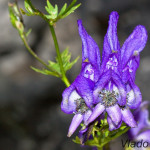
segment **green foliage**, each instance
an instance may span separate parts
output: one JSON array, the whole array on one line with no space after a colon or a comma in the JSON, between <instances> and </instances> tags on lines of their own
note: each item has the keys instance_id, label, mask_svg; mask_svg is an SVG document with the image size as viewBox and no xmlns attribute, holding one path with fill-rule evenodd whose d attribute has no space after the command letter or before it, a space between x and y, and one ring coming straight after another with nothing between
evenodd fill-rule
<instances>
[{"instance_id":1,"label":"green foliage","mask_svg":"<svg viewBox=\"0 0 150 150\"><path fill-rule=\"evenodd\" d=\"M65 72L70 69L71 69L74 64L76 63L79 58L78 56L75 60L74 59L71 63L70 61L71 57L71 53L69 53L68 49L65 49L61 54L62 61L63 63L63 67ZM58 58L56 56L56 62L49 61L49 66L53 68L55 71L56 69L56 73L57 71L60 75L61 74L60 67L58 62Z\"/></svg>"},{"instance_id":2,"label":"green foliage","mask_svg":"<svg viewBox=\"0 0 150 150\"><path fill-rule=\"evenodd\" d=\"M103 147L112 140L115 139L121 135L125 133L129 130L130 127L127 127L125 123L122 123L122 126L118 129L111 131L109 131L109 127L106 119L103 120L102 119L100 124L97 123L99 122L95 122L93 126L93 128L91 134L93 138L94 139L90 139L85 142L84 145L92 146L96 146L97 148L101 148ZM84 144L81 141L81 140L77 135L76 138L72 141L78 144Z\"/></svg>"},{"instance_id":3,"label":"green foliage","mask_svg":"<svg viewBox=\"0 0 150 150\"><path fill-rule=\"evenodd\" d=\"M67 3L65 3L61 9L58 15L58 16L62 16L66 10L67 6Z\"/></svg>"},{"instance_id":4,"label":"green foliage","mask_svg":"<svg viewBox=\"0 0 150 150\"><path fill-rule=\"evenodd\" d=\"M52 19L52 20L57 18L58 14L58 7L56 4L54 8L48 0L47 1L47 6L45 6L46 11L50 14L48 15L44 15L48 18L46 19Z\"/></svg>"},{"instance_id":5,"label":"green foliage","mask_svg":"<svg viewBox=\"0 0 150 150\"><path fill-rule=\"evenodd\" d=\"M52 25L57 22L57 21L66 17L75 11L81 4L79 4L75 5L77 1L78 0L73 0L71 4L67 7L67 6L66 2L61 9L59 13L58 8L58 7L55 3L55 6L52 5L49 0L47 0L47 6L45 6L45 10L46 10L48 14L45 14L40 11L33 6L31 2L31 0L25 0L24 4L26 11L25 11L22 9L20 9L23 15L32 16L36 15L40 16Z\"/></svg>"},{"instance_id":6,"label":"green foliage","mask_svg":"<svg viewBox=\"0 0 150 150\"><path fill-rule=\"evenodd\" d=\"M32 4L30 0L26 0L24 1L25 10L27 10L25 11L21 7L20 10L23 15L27 15L27 16L34 16L34 15L39 15L39 13L37 9ZM26 12L27 11L27 12Z\"/></svg>"},{"instance_id":7,"label":"green foliage","mask_svg":"<svg viewBox=\"0 0 150 150\"><path fill-rule=\"evenodd\" d=\"M25 0L24 3L25 8L26 10L29 14L30 15L34 15L34 12L31 7L27 0Z\"/></svg>"},{"instance_id":8,"label":"green foliage","mask_svg":"<svg viewBox=\"0 0 150 150\"><path fill-rule=\"evenodd\" d=\"M59 64L57 56L56 58L56 62L50 61L49 59L48 63L49 67L51 67L55 72L44 69L41 70L33 67L31 68L35 71L41 73L45 75L52 75L58 77L62 76L61 75L60 65ZM62 61L63 63L64 70L65 72L70 69L71 69L74 64L78 61L79 57L76 58L76 59L71 62L70 63L71 55L68 50L69 49L65 49L61 54Z\"/></svg>"},{"instance_id":9,"label":"green foliage","mask_svg":"<svg viewBox=\"0 0 150 150\"><path fill-rule=\"evenodd\" d=\"M59 14L60 19L62 19L66 17L75 11L81 4L77 4L77 5L74 4L78 1L77 0L73 0L71 4L70 4L68 8L66 8L68 7L64 5L61 10ZM74 5L75 5L75 6L74 7Z\"/></svg>"},{"instance_id":10,"label":"green foliage","mask_svg":"<svg viewBox=\"0 0 150 150\"><path fill-rule=\"evenodd\" d=\"M35 68L36 67L32 67L30 68L37 72L45 75L50 75L58 77L60 76L56 73L51 71L50 71L46 69L41 69L43 70L39 69Z\"/></svg>"}]
</instances>

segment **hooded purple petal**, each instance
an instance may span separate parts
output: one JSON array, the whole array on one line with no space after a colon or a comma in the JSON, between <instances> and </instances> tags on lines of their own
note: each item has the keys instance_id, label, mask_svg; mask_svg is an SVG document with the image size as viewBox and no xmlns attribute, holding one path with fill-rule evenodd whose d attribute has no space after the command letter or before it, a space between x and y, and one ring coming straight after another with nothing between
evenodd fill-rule
<instances>
[{"instance_id":1,"label":"hooded purple petal","mask_svg":"<svg viewBox=\"0 0 150 150\"><path fill-rule=\"evenodd\" d=\"M145 46L147 39L147 33L145 27L144 27L140 25L136 27L133 32L124 43L121 49L121 54L122 68L124 69L131 58L132 57L138 55L139 55L139 54L143 49Z\"/></svg>"},{"instance_id":2,"label":"hooded purple petal","mask_svg":"<svg viewBox=\"0 0 150 150\"><path fill-rule=\"evenodd\" d=\"M86 124L88 119L89 119L90 115L91 117L92 111L91 110L87 110L84 115L84 119L83 117L84 121L85 125Z\"/></svg>"},{"instance_id":3,"label":"hooded purple petal","mask_svg":"<svg viewBox=\"0 0 150 150\"><path fill-rule=\"evenodd\" d=\"M109 116L107 116L107 121L109 125L109 129L110 131L115 130L119 128L120 128L120 127L122 123L122 121L120 122L118 126L117 126L114 124Z\"/></svg>"},{"instance_id":4,"label":"hooded purple petal","mask_svg":"<svg viewBox=\"0 0 150 150\"><path fill-rule=\"evenodd\" d=\"M119 94L120 98L119 96L118 98L117 101L118 99L118 104L122 106L124 106L126 103L126 92L124 84L123 84L121 79L116 73L112 72L112 78L115 84L116 85L117 85L118 90L119 88Z\"/></svg>"},{"instance_id":5,"label":"hooded purple petal","mask_svg":"<svg viewBox=\"0 0 150 150\"><path fill-rule=\"evenodd\" d=\"M130 75L133 81L135 81L136 70L138 69L140 62L140 56L139 55L137 56L132 57L131 62L132 62L131 66L132 64L131 68L132 69L128 71L130 71Z\"/></svg>"},{"instance_id":6,"label":"hooded purple petal","mask_svg":"<svg viewBox=\"0 0 150 150\"><path fill-rule=\"evenodd\" d=\"M117 24L119 17L118 13L114 11L110 14L109 20L109 24L106 35L105 34L104 40L103 53L103 57L106 55L107 56L111 54L113 49L113 51L118 51L120 49L120 45L118 40L117 31Z\"/></svg>"},{"instance_id":7,"label":"hooded purple petal","mask_svg":"<svg viewBox=\"0 0 150 150\"><path fill-rule=\"evenodd\" d=\"M122 117L121 119L121 111L118 105L116 103L116 105L108 107L107 109L106 107L106 111L114 124L117 126L118 126L121 121Z\"/></svg>"},{"instance_id":8,"label":"hooded purple petal","mask_svg":"<svg viewBox=\"0 0 150 150\"><path fill-rule=\"evenodd\" d=\"M103 50L102 59L101 72L102 70L104 71L106 67L106 64L111 56L112 55L114 54L115 55L111 58L112 60L114 56L114 60L116 59L118 61L119 59L120 49L120 45L118 40L117 31L117 24L119 16L117 12L113 11L110 15L109 20L109 24L106 35L105 34L104 41ZM117 63L119 62L117 62L115 62Z\"/></svg>"},{"instance_id":9,"label":"hooded purple petal","mask_svg":"<svg viewBox=\"0 0 150 150\"><path fill-rule=\"evenodd\" d=\"M134 81L135 81L135 76L137 68L138 69L140 61L140 56L139 55L137 56L132 57L130 61L129 61L124 69L123 68L122 75L122 81L125 83L127 83L130 78Z\"/></svg>"},{"instance_id":10,"label":"hooded purple petal","mask_svg":"<svg viewBox=\"0 0 150 150\"><path fill-rule=\"evenodd\" d=\"M133 128L137 127L137 124L131 112L128 108L123 108L125 109L121 109L122 116L122 120L129 126Z\"/></svg>"},{"instance_id":11,"label":"hooded purple petal","mask_svg":"<svg viewBox=\"0 0 150 150\"><path fill-rule=\"evenodd\" d=\"M105 109L105 107L100 103L98 104L97 104L93 110L93 111L90 117L86 123L86 125L87 125L93 121L99 116L102 114Z\"/></svg>"},{"instance_id":12,"label":"hooded purple petal","mask_svg":"<svg viewBox=\"0 0 150 150\"><path fill-rule=\"evenodd\" d=\"M98 81L95 85L94 92L93 90L94 99L94 103L98 103L99 101L99 94L106 84L110 81L111 75L111 70L108 70L108 71L101 75Z\"/></svg>"},{"instance_id":13,"label":"hooded purple petal","mask_svg":"<svg viewBox=\"0 0 150 150\"><path fill-rule=\"evenodd\" d=\"M91 36L89 36L82 24L82 21L80 20L78 20L78 27L80 36L82 40L82 68L81 72L83 72L83 68L85 68L85 64L88 63L90 63L95 71L95 73L94 77L95 81L97 80L99 76L98 72L100 71L100 52L98 46Z\"/></svg>"},{"instance_id":14,"label":"hooded purple petal","mask_svg":"<svg viewBox=\"0 0 150 150\"><path fill-rule=\"evenodd\" d=\"M128 93L127 96L128 94L127 99L127 104L130 108L131 109L135 109L139 107L142 101L142 97L139 87L138 89L138 85L137 87L134 82L133 83L132 79L130 79L129 82L131 89Z\"/></svg>"},{"instance_id":15,"label":"hooded purple petal","mask_svg":"<svg viewBox=\"0 0 150 150\"><path fill-rule=\"evenodd\" d=\"M68 135L66 136L70 137L75 131L82 121L83 119L83 115L81 114L75 114L73 118L69 128Z\"/></svg>"},{"instance_id":16,"label":"hooded purple petal","mask_svg":"<svg viewBox=\"0 0 150 150\"><path fill-rule=\"evenodd\" d=\"M62 97L63 99L61 103L61 110L66 113L69 114L75 112L76 108L76 105L75 100L79 98L80 98L79 94L77 93L73 84L71 85L67 88L66 88L62 94Z\"/></svg>"},{"instance_id":17,"label":"hooded purple petal","mask_svg":"<svg viewBox=\"0 0 150 150\"><path fill-rule=\"evenodd\" d=\"M79 94L84 100L86 104L89 108L92 106L93 102L93 94L94 82L89 79L84 77L80 75L78 76L77 77L74 82L75 87Z\"/></svg>"}]
</instances>

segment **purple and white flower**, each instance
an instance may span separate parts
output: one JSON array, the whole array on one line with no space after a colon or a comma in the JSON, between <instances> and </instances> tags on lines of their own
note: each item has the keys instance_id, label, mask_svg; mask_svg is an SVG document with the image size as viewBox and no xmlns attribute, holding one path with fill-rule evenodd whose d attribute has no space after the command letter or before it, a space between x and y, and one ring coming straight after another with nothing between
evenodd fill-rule
<instances>
[{"instance_id":1,"label":"purple and white flower","mask_svg":"<svg viewBox=\"0 0 150 150\"><path fill-rule=\"evenodd\" d=\"M82 66L81 71L80 73L72 84L66 89L64 91L62 95L63 99L61 104L61 108L64 112L69 114L71 113L75 113L70 126L69 128L68 135L70 137L83 120L86 122L91 114L92 113L91 109L93 106L93 92L94 86L97 81L99 77L100 67L100 52L98 47L94 40L93 40L91 36L89 36L82 24L81 20L78 20L78 23L79 33L81 37L82 41Z\"/></svg>"},{"instance_id":2,"label":"purple and white flower","mask_svg":"<svg viewBox=\"0 0 150 150\"><path fill-rule=\"evenodd\" d=\"M78 20L78 26L79 32L82 42L82 67L80 73L72 84L66 89L64 91L62 95L63 99L61 105L61 110L68 114L73 113L75 114L72 120L71 124L69 128L68 136L71 136L83 120L84 124L88 126L92 122L93 122L103 113L107 112L107 119L109 126L109 130L114 130L120 127L123 121L131 127L136 127L136 123L130 109L134 109L139 107L141 103L142 99L141 93L138 87L135 83L135 77L136 71L139 66L139 54L143 49L146 43L147 39L147 34L146 29L142 25L138 25L134 30L131 35L127 38L122 47L120 46L117 34L117 24L119 16L117 12L113 11L110 15L108 29L104 39L103 51L102 56L102 61L100 61L100 52L98 47L95 41L88 34L82 24L82 20Z\"/></svg>"},{"instance_id":3,"label":"purple and white flower","mask_svg":"<svg viewBox=\"0 0 150 150\"><path fill-rule=\"evenodd\" d=\"M119 16L117 12L111 12L109 20L109 24L107 32L104 38L104 43L103 50L101 67L100 72L100 77L95 85L93 93L94 97L94 104L96 104L90 117L87 122L87 124L93 121L100 115L105 111L106 111L108 115L107 119L109 124L109 129L112 130L116 129L121 126L122 120L131 127L136 127L136 123L132 114L129 109L129 108L133 109L138 108L142 100L141 93L138 87L134 84L135 77L135 73L139 65L139 54L143 49L146 43L147 39L147 35L146 31L144 27L140 25L136 27L131 35L126 40L121 48L118 40L117 31L117 24Z\"/></svg>"}]
</instances>

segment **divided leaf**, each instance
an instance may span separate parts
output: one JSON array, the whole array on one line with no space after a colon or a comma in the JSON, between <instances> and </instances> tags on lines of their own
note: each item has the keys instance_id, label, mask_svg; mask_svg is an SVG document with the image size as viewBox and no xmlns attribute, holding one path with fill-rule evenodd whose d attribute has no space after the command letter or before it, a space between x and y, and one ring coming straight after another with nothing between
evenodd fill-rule
<instances>
[{"instance_id":1,"label":"divided leaf","mask_svg":"<svg viewBox=\"0 0 150 150\"><path fill-rule=\"evenodd\" d=\"M50 68L51 68L55 71L51 71L46 69L39 69L32 67L31 68L35 71L39 73L41 73L45 75L50 75L58 77L60 77L61 73L60 67L58 62L58 58L56 56L56 62L50 61L49 59L48 63L50 64L48 64ZM65 50L61 53L61 57L63 62L63 65L65 72L70 69L71 69L74 64L76 63L79 58L78 56L75 60L74 60L71 62L70 63L71 55L68 50L67 48L66 50Z\"/></svg>"},{"instance_id":2,"label":"divided leaf","mask_svg":"<svg viewBox=\"0 0 150 150\"><path fill-rule=\"evenodd\" d=\"M65 49L61 54L61 58L62 58L63 65L65 72L70 69L71 69L74 64L78 61L79 57L78 57L74 60L71 62L70 63L71 55L68 50L69 49ZM61 74L60 67L58 62L58 58L56 56L56 62L48 61L49 62L49 66L56 70L59 74Z\"/></svg>"},{"instance_id":3,"label":"divided leaf","mask_svg":"<svg viewBox=\"0 0 150 150\"><path fill-rule=\"evenodd\" d=\"M48 15L44 15L48 18L46 19L56 19L58 15L58 7L56 4L54 8L51 3L47 0L47 6L45 6L46 11L50 14Z\"/></svg>"},{"instance_id":4,"label":"divided leaf","mask_svg":"<svg viewBox=\"0 0 150 150\"><path fill-rule=\"evenodd\" d=\"M81 4L76 4L78 5L74 6L77 1L78 0L73 0L71 4L67 7L67 3L64 4L59 13L58 12L58 7L56 4L55 7L48 1L50 0L47 0L47 6L45 6L45 8L48 13L48 15L45 15L46 18L51 20L52 21L54 22L52 24L56 22L60 19L62 19L66 17L75 11Z\"/></svg>"}]
</instances>

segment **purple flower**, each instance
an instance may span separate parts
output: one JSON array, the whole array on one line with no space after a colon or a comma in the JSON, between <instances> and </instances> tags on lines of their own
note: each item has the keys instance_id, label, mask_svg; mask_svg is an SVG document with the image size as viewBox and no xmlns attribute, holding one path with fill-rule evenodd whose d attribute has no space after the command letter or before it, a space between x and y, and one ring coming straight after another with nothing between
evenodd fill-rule
<instances>
[{"instance_id":1,"label":"purple flower","mask_svg":"<svg viewBox=\"0 0 150 150\"><path fill-rule=\"evenodd\" d=\"M138 122L138 127L136 128L131 128L129 131L129 135L130 139L136 141L140 141L142 140L150 143L150 137L149 139L150 133L150 128L149 113L147 109L150 103L150 102L146 101L144 101L136 111L134 111L135 120Z\"/></svg>"},{"instance_id":2,"label":"purple flower","mask_svg":"<svg viewBox=\"0 0 150 150\"><path fill-rule=\"evenodd\" d=\"M64 112L69 114L71 113L75 113L70 126L69 128L68 135L70 137L83 120L86 122L92 112L91 109L93 106L93 90L95 82L97 81L99 77L100 67L100 52L98 47L94 40L93 40L91 36L89 36L82 24L81 20L78 20L78 23L79 33L81 37L82 41L82 66L80 74L79 74L75 80L69 87L65 89L62 95L63 99L61 104L61 108Z\"/></svg>"},{"instance_id":3,"label":"purple flower","mask_svg":"<svg viewBox=\"0 0 150 150\"><path fill-rule=\"evenodd\" d=\"M88 129L90 123L94 121L103 113L107 112L108 116L107 119L109 126L109 130L114 130L120 127L123 121L131 127L136 127L136 123L130 109L138 108L142 100L141 92L135 83L135 77L136 71L139 66L139 54L143 49L146 43L147 39L147 35L146 31L144 27L140 25L136 27L131 35L126 40L121 49L119 42L117 34L117 24L119 16L115 11L110 14L108 30L104 38L104 43L102 57L102 63L100 60L100 52L98 47L95 41L88 34L82 24L81 20L78 20L78 26L79 32L82 42L82 67L80 73L72 84L66 89L64 91L62 95L63 99L61 105L61 110L68 114L73 113L75 114L72 120L71 124L69 128L68 135L70 137L83 120Z\"/></svg>"},{"instance_id":4,"label":"purple flower","mask_svg":"<svg viewBox=\"0 0 150 150\"><path fill-rule=\"evenodd\" d=\"M136 123L132 114L129 109L129 108L133 109L138 108L140 104L142 99L140 89L134 84L135 77L135 73L139 65L139 54L143 49L146 43L147 39L147 35L146 31L144 27L140 25L136 27L131 35L126 40L121 48L118 40L117 33L117 24L119 16L117 12L111 12L109 20L109 24L107 32L104 38L104 42L101 65L100 74L99 80L96 82L93 93L94 97L94 104L96 104L91 115L86 124L88 124L96 119L100 115L105 111L106 111L108 115L107 120L109 124L109 129L112 130L116 129L121 126L122 120L131 127L136 127Z\"/></svg>"}]
</instances>

